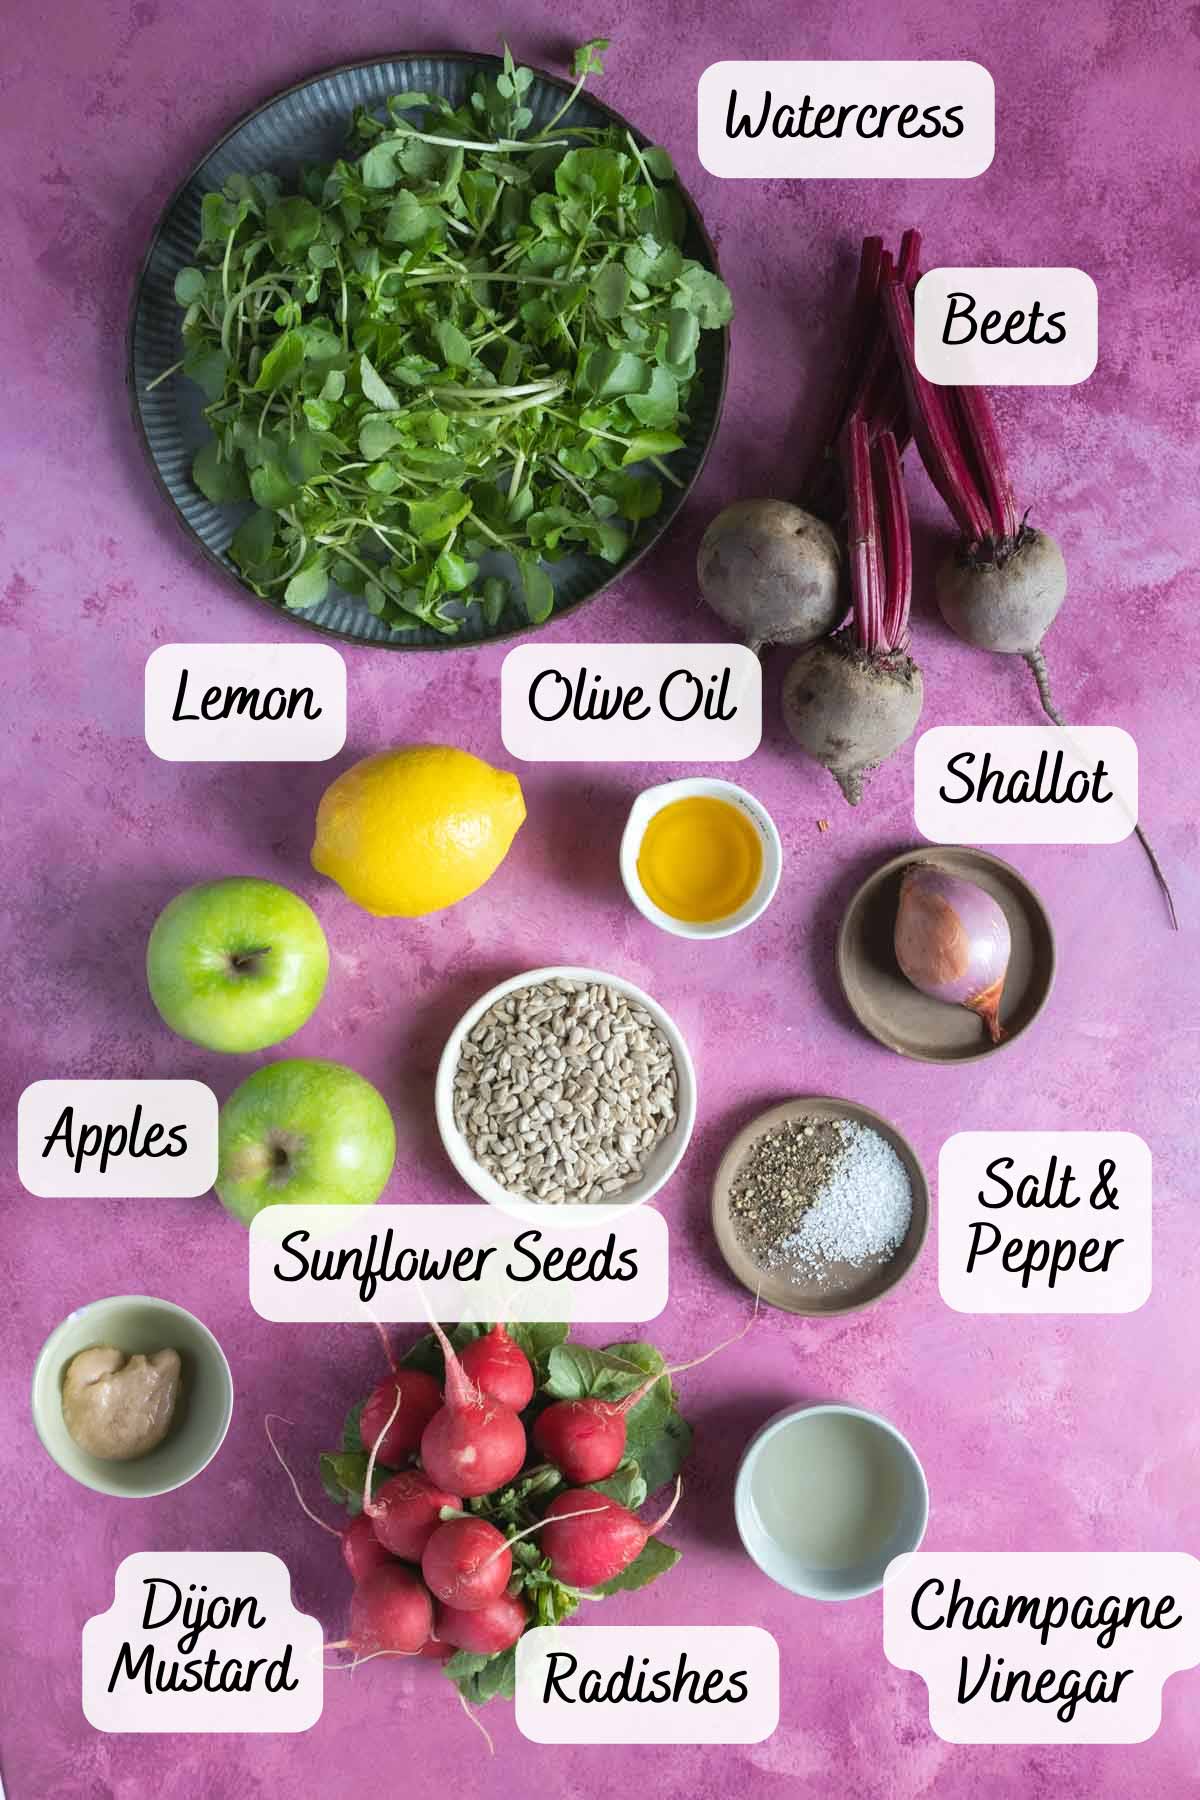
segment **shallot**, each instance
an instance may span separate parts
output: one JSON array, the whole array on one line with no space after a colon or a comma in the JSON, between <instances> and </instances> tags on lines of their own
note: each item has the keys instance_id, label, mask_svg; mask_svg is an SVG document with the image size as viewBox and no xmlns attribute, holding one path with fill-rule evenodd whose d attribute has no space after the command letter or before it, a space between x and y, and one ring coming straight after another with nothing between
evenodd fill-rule
<instances>
[{"instance_id":1,"label":"shallot","mask_svg":"<svg viewBox=\"0 0 1200 1800\"><path fill-rule=\"evenodd\" d=\"M1011 950L1011 938L1007 918L997 901L981 887L931 863L915 863L907 869L902 878L894 935L895 953L902 972L915 987L934 998L971 1009L980 1016L994 1044L1005 1036L998 1017Z\"/></svg>"}]
</instances>

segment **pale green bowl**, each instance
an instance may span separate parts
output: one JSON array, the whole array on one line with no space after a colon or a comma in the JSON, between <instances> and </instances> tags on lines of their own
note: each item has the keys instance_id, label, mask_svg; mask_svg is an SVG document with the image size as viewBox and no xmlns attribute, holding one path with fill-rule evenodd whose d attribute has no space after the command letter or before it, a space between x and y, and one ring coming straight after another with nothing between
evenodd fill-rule
<instances>
[{"instance_id":1,"label":"pale green bowl","mask_svg":"<svg viewBox=\"0 0 1200 1800\"><path fill-rule=\"evenodd\" d=\"M47 1339L35 1365L32 1388L32 1415L41 1443L61 1469L88 1488L119 1498L143 1498L166 1493L187 1483L207 1466L225 1438L232 1412L233 1390L229 1365L216 1339L198 1319L181 1307L159 1299L137 1295L104 1298L72 1312ZM126 1462L101 1461L82 1450L68 1433L62 1414L61 1393L66 1368L75 1355L87 1348L108 1343L130 1355L174 1348L182 1362L182 1393L174 1421L164 1441L145 1457Z\"/></svg>"}]
</instances>

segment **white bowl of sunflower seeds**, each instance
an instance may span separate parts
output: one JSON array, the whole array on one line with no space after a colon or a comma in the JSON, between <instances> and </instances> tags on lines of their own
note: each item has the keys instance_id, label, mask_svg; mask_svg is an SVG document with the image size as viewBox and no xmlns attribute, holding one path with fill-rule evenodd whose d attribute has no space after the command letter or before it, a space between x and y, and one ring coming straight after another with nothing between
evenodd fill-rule
<instances>
[{"instance_id":1,"label":"white bowl of sunflower seeds","mask_svg":"<svg viewBox=\"0 0 1200 1800\"><path fill-rule=\"evenodd\" d=\"M545 1206L638 1205L659 1191L674 1172L686 1149L696 1118L696 1078L687 1046L674 1021L651 996L618 976L574 965L528 971L489 990L466 1012L445 1043L436 1078L435 1111L442 1140L455 1169L480 1198L521 1216L537 1215Z\"/></svg>"}]
</instances>

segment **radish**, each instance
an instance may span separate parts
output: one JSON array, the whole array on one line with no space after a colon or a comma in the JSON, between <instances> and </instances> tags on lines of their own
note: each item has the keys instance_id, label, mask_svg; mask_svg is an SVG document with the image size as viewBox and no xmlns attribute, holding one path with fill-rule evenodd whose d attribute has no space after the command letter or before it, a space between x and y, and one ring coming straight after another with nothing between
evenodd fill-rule
<instances>
[{"instance_id":1,"label":"radish","mask_svg":"<svg viewBox=\"0 0 1200 1800\"><path fill-rule=\"evenodd\" d=\"M544 1534L541 1540L555 1579L567 1586L587 1590L611 1581L638 1558L647 1541L665 1526L677 1506L683 1486L679 1478L670 1506L653 1525L647 1526L633 1513L593 1488L567 1489L551 1502L543 1518Z\"/></svg>"},{"instance_id":2,"label":"radish","mask_svg":"<svg viewBox=\"0 0 1200 1800\"><path fill-rule=\"evenodd\" d=\"M351 1603L350 1626L347 1638L325 1646L329 1649L347 1648L353 1650L357 1659L384 1653L419 1654L432 1634L433 1610L430 1595L415 1572L395 1562L371 1573L355 1587Z\"/></svg>"},{"instance_id":3,"label":"radish","mask_svg":"<svg viewBox=\"0 0 1200 1800\"><path fill-rule=\"evenodd\" d=\"M360 1582L376 1569L393 1561L392 1554L377 1537L371 1518L360 1512L340 1534L343 1557L354 1581Z\"/></svg>"},{"instance_id":4,"label":"radish","mask_svg":"<svg viewBox=\"0 0 1200 1800\"><path fill-rule=\"evenodd\" d=\"M882 285L883 305L904 381L913 432L928 475L959 527L959 542L936 573L935 591L940 611L950 630L969 644L994 653L1020 655L1032 672L1043 710L1057 727L1067 723L1053 700L1042 642L1066 597L1067 576L1061 549L1048 533L1031 527L1018 511L1006 461L985 388L934 386L917 369L911 296L905 284L893 278ZM1179 929L1173 897L1154 850L1140 824L1134 827L1165 899L1172 928Z\"/></svg>"},{"instance_id":5,"label":"radish","mask_svg":"<svg viewBox=\"0 0 1200 1800\"><path fill-rule=\"evenodd\" d=\"M522 1634L528 1622L528 1615L518 1599L503 1593L485 1607L468 1611L439 1604L436 1615L437 1640L454 1648L479 1655L495 1655L512 1647Z\"/></svg>"},{"instance_id":6,"label":"radish","mask_svg":"<svg viewBox=\"0 0 1200 1800\"><path fill-rule=\"evenodd\" d=\"M462 1511L462 1498L443 1489L423 1471L402 1471L383 1483L373 1497L364 1497L363 1513L371 1522L376 1538L392 1556L415 1563L420 1561L426 1545L441 1523L443 1510ZM369 1496L370 1477L368 1473L367 1492Z\"/></svg>"},{"instance_id":7,"label":"radish","mask_svg":"<svg viewBox=\"0 0 1200 1800\"><path fill-rule=\"evenodd\" d=\"M502 1323L496 1323L490 1332L467 1345L460 1354L460 1364L481 1394L519 1413L530 1404L535 1388L534 1372L526 1355L508 1333Z\"/></svg>"},{"instance_id":8,"label":"radish","mask_svg":"<svg viewBox=\"0 0 1200 1800\"><path fill-rule=\"evenodd\" d=\"M377 1448L379 1460L388 1467L399 1468L417 1451L425 1426L442 1405L441 1389L433 1376L415 1369L398 1369L378 1384L363 1405L358 1423L365 1450ZM399 1396L398 1409L393 1405Z\"/></svg>"},{"instance_id":9,"label":"radish","mask_svg":"<svg viewBox=\"0 0 1200 1800\"><path fill-rule=\"evenodd\" d=\"M432 1481L470 1497L485 1495L504 1487L519 1472L526 1455L525 1430L513 1408L483 1395L471 1381L440 1325L433 1321L433 1330L442 1348L445 1361L444 1404L425 1427L420 1444L421 1463Z\"/></svg>"},{"instance_id":10,"label":"radish","mask_svg":"<svg viewBox=\"0 0 1200 1800\"><path fill-rule=\"evenodd\" d=\"M430 1537L420 1558L423 1578L435 1598L458 1611L475 1611L490 1604L504 1592L512 1571L512 1556L505 1535L483 1518L468 1515L439 1524Z\"/></svg>"},{"instance_id":11,"label":"radish","mask_svg":"<svg viewBox=\"0 0 1200 1800\"><path fill-rule=\"evenodd\" d=\"M758 1316L758 1300L753 1312L743 1329L697 1358L651 1373L634 1391L616 1402L593 1397L553 1402L538 1416L533 1428L534 1445L567 1480L580 1486L606 1479L616 1471L625 1455L628 1415L659 1381L697 1367L744 1337Z\"/></svg>"},{"instance_id":12,"label":"radish","mask_svg":"<svg viewBox=\"0 0 1200 1800\"><path fill-rule=\"evenodd\" d=\"M426 1538L440 1520L440 1506L449 1505L459 1510L461 1503L452 1496L437 1494L437 1504L431 1510L427 1500L420 1513L422 1520L427 1516L429 1523L415 1550L392 1551L379 1537L370 1514L361 1513L339 1530L316 1515L304 1500L295 1477L283 1458L271 1431L271 1419L278 1415L268 1415L264 1421L266 1433L272 1451L287 1477L302 1511L319 1528L339 1539L345 1563L356 1583L400 1554L410 1561L418 1561ZM425 1485L424 1476L396 1476L395 1481L418 1481Z\"/></svg>"},{"instance_id":13,"label":"radish","mask_svg":"<svg viewBox=\"0 0 1200 1800\"><path fill-rule=\"evenodd\" d=\"M802 652L786 673L783 692L784 721L799 746L831 772L849 803L856 806L862 795L864 777L911 735L921 710L924 689L919 669L907 654L911 582L911 542L896 439L889 430L882 433L873 452L867 424L861 413L853 414L842 439L842 453L847 496L852 600L852 619L845 629Z\"/></svg>"}]
</instances>

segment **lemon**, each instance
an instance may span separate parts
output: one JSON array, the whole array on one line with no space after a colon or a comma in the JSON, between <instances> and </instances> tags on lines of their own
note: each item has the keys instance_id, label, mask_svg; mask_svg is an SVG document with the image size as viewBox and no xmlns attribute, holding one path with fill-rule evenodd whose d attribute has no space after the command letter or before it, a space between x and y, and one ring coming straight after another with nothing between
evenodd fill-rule
<instances>
[{"instance_id":1,"label":"lemon","mask_svg":"<svg viewBox=\"0 0 1200 1800\"><path fill-rule=\"evenodd\" d=\"M527 813L518 778L452 746L414 746L383 751L357 763L331 783L319 802L311 861L318 871L332 878L352 901L376 916L417 917L449 907L478 889L498 869Z\"/></svg>"}]
</instances>

